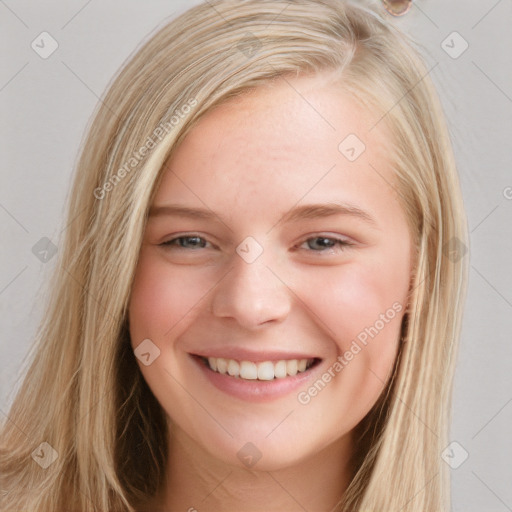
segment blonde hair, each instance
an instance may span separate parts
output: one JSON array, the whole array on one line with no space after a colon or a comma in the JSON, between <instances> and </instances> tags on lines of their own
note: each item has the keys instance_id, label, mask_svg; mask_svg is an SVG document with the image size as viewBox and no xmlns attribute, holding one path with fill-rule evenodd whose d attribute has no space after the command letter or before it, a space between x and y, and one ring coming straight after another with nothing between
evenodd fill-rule
<instances>
[{"instance_id":1,"label":"blonde hair","mask_svg":"<svg viewBox=\"0 0 512 512\"><path fill-rule=\"evenodd\" d=\"M162 482L167 454L166 416L143 379L130 346L127 325L127 307L147 215L167 158L203 115L218 104L280 76L335 72L339 85L372 110L376 123L386 123L392 136L389 152L396 174L394 184L407 214L416 249L416 263L395 371L382 397L359 427L357 467L341 508L347 512L436 511L448 509L450 491L446 466L439 456L447 443L453 372L468 265L460 250L467 244L465 215L449 137L440 105L425 67L412 44L372 8L336 0L216 0L192 8L160 30L139 49L114 80L96 112L81 151L68 208L68 226L62 241L47 311L38 333L32 362L1 431L0 464L4 490L3 511L32 510L53 512L57 510L133 511L136 504L150 499ZM59 454L54 463L44 470L30 458L41 442L47 442Z\"/></svg>"}]
</instances>

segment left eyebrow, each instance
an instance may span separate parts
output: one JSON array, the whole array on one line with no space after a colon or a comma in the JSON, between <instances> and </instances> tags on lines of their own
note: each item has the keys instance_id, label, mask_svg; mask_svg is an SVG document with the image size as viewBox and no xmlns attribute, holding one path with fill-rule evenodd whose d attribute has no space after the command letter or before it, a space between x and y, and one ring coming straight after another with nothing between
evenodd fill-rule
<instances>
[{"instance_id":1,"label":"left eyebrow","mask_svg":"<svg viewBox=\"0 0 512 512\"><path fill-rule=\"evenodd\" d=\"M280 223L294 222L299 220L308 219L322 218L339 215L343 215L358 218L376 227L378 222L367 212L354 205L343 203L336 203L330 202L323 204L309 204L293 208L289 211L281 218Z\"/></svg>"},{"instance_id":2,"label":"left eyebrow","mask_svg":"<svg viewBox=\"0 0 512 512\"><path fill-rule=\"evenodd\" d=\"M319 204L310 204L294 207L283 215L280 219L278 223L291 223L306 219L310 219L323 218L340 215L348 216L357 218L377 228L377 221L366 211L361 209L357 206L345 203L336 203L330 202ZM181 205L156 205L150 208L149 217L169 216L186 217L195 219L210 220L221 220L223 223L222 217L211 210L202 208L193 208Z\"/></svg>"}]
</instances>

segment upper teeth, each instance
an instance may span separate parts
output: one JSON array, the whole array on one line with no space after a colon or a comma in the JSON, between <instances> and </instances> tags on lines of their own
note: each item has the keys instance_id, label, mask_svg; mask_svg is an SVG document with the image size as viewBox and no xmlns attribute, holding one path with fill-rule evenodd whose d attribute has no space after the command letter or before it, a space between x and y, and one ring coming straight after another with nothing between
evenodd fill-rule
<instances>
[{"instance_id":1,"label":"upper teeth","mask_svg":"<svg viewBox=\"0 0 512 512\"><path fill-rule=\"evenodd\" d=\"M257 363L249 361L238 361L233 359L229 359L209 357L207 360L211 369L219 373L250 380L272 380L275 378L284 378L288 376L293 376L306 370L312 363L314 359L302 359L280 360L275 362L267 361Z\"/></svg>"}]
</instances>

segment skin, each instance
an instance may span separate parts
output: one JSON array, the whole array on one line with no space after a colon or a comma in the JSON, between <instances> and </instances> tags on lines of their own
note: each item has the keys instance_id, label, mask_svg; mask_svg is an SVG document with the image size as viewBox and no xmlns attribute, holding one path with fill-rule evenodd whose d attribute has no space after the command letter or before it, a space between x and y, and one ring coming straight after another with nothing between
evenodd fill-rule
<instances>
[{"instance_id":1,"label":"skin","mask_svg":"<svg viewBox=\"0 0 512 512\"><path fill-rule=\"evenodd\" d=\"M393 171L387 157L390 141L384 122L369 132L376 120L326 75L276 80L210 111L191 131L169 161L152 207L169 204L208 209L216 214L211 220L168 215L149 217L132 292L129 313L132 347L149 337L161 353L148 367L137 361L148 384L170 419L170 446L166 485L150 506L151 510L271 511L330 510L338 503L352 477L350 461L354 449L353 430L376 402L393 369L411 276L412 248L408 224L393 184ZM277 350L312 354L321 359L307 383L298 390L278 398L256 403L231 396L211 385L190 355L210 348L244 348L252 351ZM296 396L331 368L361 332L397 303L401 309L308 404L300 404ZM284 214L296 206L333 202L351 203L372 217L373 223L354 215L342 214L283 221ZM351 132L364 141L367 149L352 163L337 148ZM255 239L264 251L253 263L246 263L234 249L248 236ZM249 441L263 456L253 467L246 467L236 454ZM161 244L184 234L186 247ZM332 237L352 244L344 247L331 241Z\"/></svg>"}]
</instances>

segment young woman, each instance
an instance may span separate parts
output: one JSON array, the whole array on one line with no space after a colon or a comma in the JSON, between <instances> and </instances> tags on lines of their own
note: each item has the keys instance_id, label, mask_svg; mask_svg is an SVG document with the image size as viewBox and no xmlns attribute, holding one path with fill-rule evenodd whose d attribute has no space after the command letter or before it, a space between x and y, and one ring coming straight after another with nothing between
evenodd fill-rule
<instances>
[{"instance_id":1,"label":"young woman","mask_svg":"<svg viewBox=\"0 0 512 512\"><path fill-rule=\"evenodd\" d=\"M466 260L460 250L466 243L465 217L450 142L439 103L426 70L410 43L372 8L339 1L218 0L194 7L159 31L134 56L111 85L93 121L82 150L69 207L70 218L47 312L38 338L35 358L1 432L2 510L151 511L284 511L405 512L449 510L449 481L441 453L446 446L453 370L466 278Z\"/></svg>"}]
</instances>

